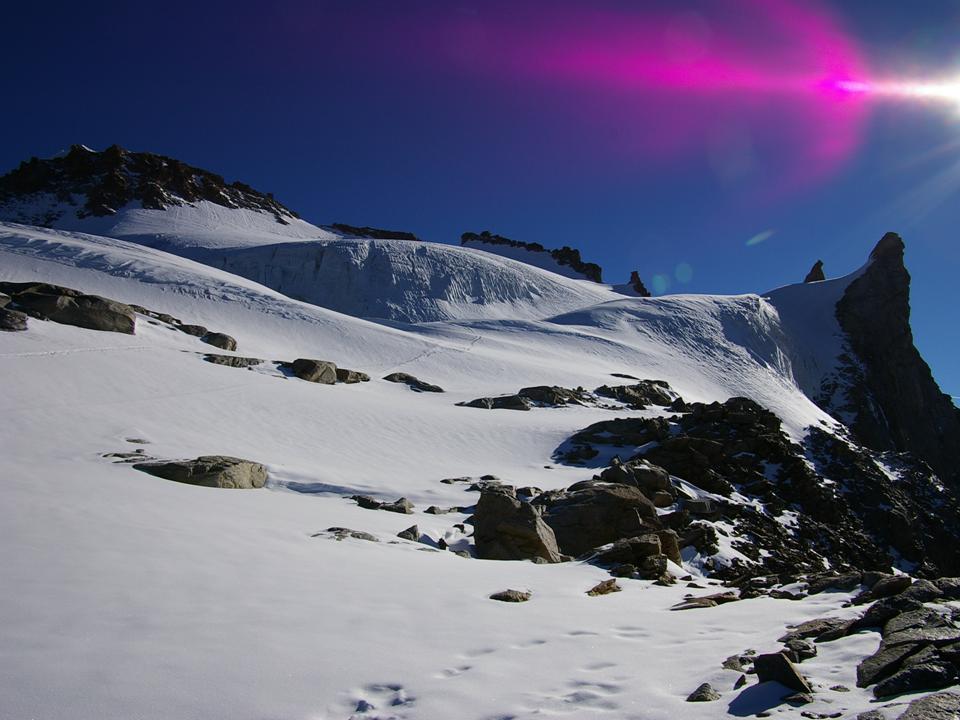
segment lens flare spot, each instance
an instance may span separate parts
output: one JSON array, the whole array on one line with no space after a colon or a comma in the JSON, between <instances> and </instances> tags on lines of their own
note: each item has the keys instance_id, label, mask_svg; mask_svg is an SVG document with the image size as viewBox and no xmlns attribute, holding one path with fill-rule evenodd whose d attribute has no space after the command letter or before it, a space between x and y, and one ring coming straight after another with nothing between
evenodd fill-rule
<instances>
[{"instance_id":1,"label":"lens flare spot","mask_svg":"<svg viewBox=\"0 0 960 720\"><path fill-rule=\"evenodd\" d=\"M687 263L683 262L677 265L674 272L674 276L679 283L684 284L691 282L693 275L693 267Z\"/></svg>"},{"instance_id":2,"label":"lens flare spot","mask_svg":"<svg viewBox=\"0 0 960 720\"><path fill-rule=\"evenodd\" d=\"M671 284L670 277L665 274L655 274L652 279L651 283L654 294L659 295L665 294L669 289Z\"/></svg>"},{"instance_id":3,"label":"lens flare spot","mask_svg":"<svg viewBox=\"0 0 960 720\"><path fill-rule=\"evenodd\" d=\"M767 229L754 235L747 240L745 244L747 246L754 246L763 243L775 234L775 230L771 229Z\"/></svg>"}]
</instances>

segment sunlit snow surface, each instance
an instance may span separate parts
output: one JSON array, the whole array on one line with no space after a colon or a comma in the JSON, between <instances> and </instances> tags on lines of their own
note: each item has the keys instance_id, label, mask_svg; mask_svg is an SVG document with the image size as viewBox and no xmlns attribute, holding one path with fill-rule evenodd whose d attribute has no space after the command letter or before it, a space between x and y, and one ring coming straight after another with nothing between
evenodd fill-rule
<instances>
[{"instance_id":1,"label":"sunlit snow surface","mask_svg":"<svg viewBox=\"0 0 960 720\"><path fill-rule=\"evenodd\" d=\"M667 380L688 400L719 400L747 394L779 414L795 438L811 423L830 422L795 386L791 359L778 350L784 311L757 296L597 300L585 291L580 306L545 317L456 319L416 325L373 323L288 298L261 285L183 258L116 239L0 224L0 279L49 281L162 311L237 337L238 353L276 361L315 356L370 373L370 384L319 386L265 372L212 366L200 358L211 346L140 316L136 336L102 333L32 320L28 332L0 334L0 369L5 377L0 481L0 718L180 718L229 719L598 717L660 719L750 715L772 704L762 690L732 691L737 674L719 667L725 657L744 650L773 651L786 624L837 612L846 595L827 593L798 602L756 599L704 610L668 612L690 589L623 580L624 592L594 599L583 593L607 575L579 562L552 566L466 559L393 537L414 522L432 539L459 537L453 528L466 514L425 515L425 507L471 505L477 496L440 478L493 473L513 484L555 489L592 476L593 469L553 466L552 452L576 430L613 414L596 408L537 409L524 413L455 407L456 402L536 384L595 387L617 372ZM139 447L161 459L228 453L266 463L271 477L268 491L222 491L166 482L100 456ZM812 711L855 713L869 706L867 693L854 688L855 660L876 648L877 634L866 633L826 645L801 669L823 688ZM367 511L342 497L358 492L416 503L414 516ZM447 388L446 394L420 394L378 378L400 369ZM312 536L334 525L369 531L380 543ZM486 596L504 588L530 589L534 598L524 606L491 602ZM687 704L684 697L706 680L724 695L717 703ZM564 297L587 285L568 280ZM853 689L847 694L828 690L837 683Z\"/></svg>"}]
</instances>

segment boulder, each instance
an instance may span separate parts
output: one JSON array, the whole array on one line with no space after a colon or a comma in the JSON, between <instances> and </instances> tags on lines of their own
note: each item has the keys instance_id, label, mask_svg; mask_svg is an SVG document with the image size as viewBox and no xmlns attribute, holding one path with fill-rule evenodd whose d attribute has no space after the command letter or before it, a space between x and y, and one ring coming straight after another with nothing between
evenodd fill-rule
<instances>
[{"instance_id":1,"label":"boulder","mask_svg":"<svg viewBox=\"0 0 960 720\"><path fill-rule=\"evenodd\" d=\"M135 313L130 306L97 296L89 295L74 295L27 292L15 295L15 301L18 308L33 316L55 322L94 330L134 334L135 328Z\"/></svg>"},{"instance_id":2,"label":"boulder","mask_svg":"<svg viewBox=\"0 0 960 720\"><path fill-rule=\"evenodd\" d=\"M801 693L812 693L810 686L786 656L782 653L761 654L755 658L754 665L759 682L775 681L794 691Z\"/></svg>"},{"instance_id":3,"label":"boulder","mask_svg":"<svg viewBox=\"0 0 960 720\"><path fill-rule=\"evenodd\" d=\"M639 459L623 463L616 461L599 475L604 482L634 485L650 498L654 492L661 491L672 492L673 488L669 474L666 470L643 459Z\"/></svg>"},{"instance_id":4,"label":"boulder","mask_svg":"<svg viewBox=\"0 0 960 720\"><path fill-rule=\"evenodd\" d=\"M657 530L656 535L660 541L662 552L669 560L677 565L682 566L682 558L680 550L678 534L673 530L666 529L662 530Z\"/></svg>"},{"instance_id":5,"label":"boulder","mask_svg":"<svg viewBox=\"0 0 960 720\"><path fill-rule=\"evenodd\" d=\"M878 684L874 689L874 696L879 699L905 693L939 689L950 686L956 682L957 676L956 668L946 663L924 663L903 668Z\"/></svg>"},{"instance_id":6,"label":"boulder","mask_svg":"<svg viewBox=\"0 0 960 720\"><path fill-rule=\"evenodd\" d=\"M414 506L407 498L402 497L391 503L385 503L380 505L379 509L385 511L403 514L413 514Z\"/></svg>"},{"instance_id":7,"label":"boulder","mask_svg":"<svg viewBox=\"0 0 960 720\"><path fill-rule=\"evenodd\" d=\"M545 493L537 497L534 502L544 506L543 519L552 529L562 552L569 555L578 556L589 552L598 547L621 539L634 537L661 529L656 509L650 500L636 487L617 484L597 483L579 490L557 494Z\"/></svg>"},{"instance_id":8,"label":"boulder","mask_svg":"<svg viewBox=\"0 0 960 720\"><path fill-rule=\"evenodd\" d=\"M905 712L900 716L899 720L955 720L960 714L960 695L950 692L943 692L930 695L926 697L912 701Z\"/></svg>"},{"instance_id":9,"label":"boulder","mask_svg":"<svg viewBox=\"0 0 960 720\"><path fill-rule=\"evenodd\" d=\"M397 536L402 539L413 541L418 541L420 537L420 533L419 529L417 525L414 525L398 533Z\"/></svg>"},{"instance_id":10,"label":"boulder","mask_svg":"<svg viewBox=\"0 0 960 720\"><path fill-rule=\"evenodd\" d=\"M224 350L231 351L235 351L237 347L237 343L234 338L223 333L215 332L209 332L200 337L201 341Z\"/></svg>"},{"instance_id":11,"label":"boulder","mask_svg":"<svg viewBox=\"0 0 960 720\"><path fill-rule=\"evenodd\" d=\"M5 293L0 292L0 308L6 307L12 300L11 296Z\"/></svg>"},{"instance_id":12,"label":"boulder","mask_svg":"<svg viewBox=\"0 0 960 720\"><path fill-rule=\"evenodd\" d=\"M234 356L215 354L205 354L204 360L213 364L236 368L248 368L264 363L262 359L257 358Z\"/></svg>"},{"instance_id":13,"label":"boulder","mask_svg":"<svg viewBox=\"0 0 960 720\"><path fill-rule=\"evenodd\" d=\"M505 486L492 486L482 491L473 518L475 546L478 557L485 559L508 560L540 559L553 563L562 561L553 530L542 520L536 508L529 503L516 498L512 490Z\"/></svg>"},{"instance_id":14,"label":"boulder","mask_svg":"<svg viewBox=\"0 0 960 720\"><path fill-rule=\"evenodd\" d=\"M662 555L661 543L659 537L655 534L645 535L617 540L609 547L598 552L595 559L598 563L612 565L631 564L639 567L646 558Z\"/></svg>"},{"instance_id":15,"label":"boulder","mask_svg":"<svg viewBox=\"0 0 960 720\"><path fill-rule=\"evenodd\" d=\"M335 374L338 382L349 384L353 384L363 382L368 382L370 379L369 375L360 371L346 369L344 368L336 368Z\"/></svg>"},{"instance_id":16,"label":"boulder","mask_svg":"<svg viewBox=\"0 0 960 720\"><path fill-rule=\"evenodd\" d=\"M618 592L622 589L616 581L616 580L612 578L599 583L585 593L589 596L598 596Z\"/></svg>"},{"instance_id":17,"label":"boulder","mask_svg":"<svg viewBox=\"0 0 960 720\"><path fill-rule=\"evenodd\" d=\"M341 541L348 537L363 540L370 542L379 542L378 538L370 533L341 527L331 527L325 532L332 534L337 541ZM321 532L310 537L317 537L323 534Z\"/></svg>"},{"instance_id":18,"label":"boulder","mask_svg":"<svg viewBox=\"0 0 960 720\"><path fill-rule=\"evenodd\" d=\"M0 307L0 331L23 331L27 330L27 314L4 307Z\"/></svg>"},{"instance_id":19,"label":"boulder","mask_svg":"<svg viewBox=\"0 0 960 720\"><path fill-rule=\"evenodd\" d=\"M490 599L505 602L519 603L526 602L531 598L532 593L528 591L522 591L510 589L489 595Z\"/></svg>"},{"instance_id":20,"label":"boulder","mask_svg":"<svg viewBox=\"0 0 960 720\"><path fill-rule=\"evenodd\" d=\"M703 683L685 699L688 702L709 702L719 700L721 697L719 693L708 683Z\"/></svg>"},{"instance_id":21,"label":"boulder","mask_svg":"<svg viewBox=\"0 0 960 720\"><path fill-rule=\"evenodd\" d=\"M857 687L866 687L882 680L896 672L902 665L905 659L921 650L924 646L921 642L890 647L883 644L873 655L866 658L860 662L857 668Z\"/></svg>"},{"instance_id":22,"label":"boulder","mask_svg":"<svg viewBox=\"0 0 960 720\"><path fill-rule=\"evenodd\" d=\"M186 334L196 337L201 337L206 336L209 332L206 326L190 324L179 324L177 327L178 330Z\"/></svg>"},{"instance_id":23,"label":"boulder","mask_svg":"<svg viewBox=\"0 0 960 720\"><path fill-rule=\"evenodd\" d=\"M290 363L282 363L281 366L289 370L298 378L307 381L322 384L335 384L337 380L337 368L334 363L327 361L313 359L299 358Z\"/></svg>"},{"instance_id":24,"label":"boulder","mask_svg":"<svg viewBox=\"0 0 960 720\"><path fill-rule=\"evenodd\" d=\"M152 475L177 482L208 487L242 489L263 488L267 478L267 472L262 464L230 456L202 456L195 459L165 462L151 462L134 464L134 468Z\"/></svg>"},{"instance_id":25,"label":"boulder","mask_svg":"<svg viewBox=\"0 0 960 720\"><path fill-rule=\"evenodd\" d=\"M412 375L405 373L398 372L387 375L383 379L390 382L406 384L413 390L417 392L430 392L441 393L445 391L442 388L436 385L425 382Z\"/></svg>"},{"instance_id":26,"label":"boulder","mask_svg":"<svg viewBox=\"0 0 960 720\"><path fill-rule=\"evenodd\" d=\"M853 599L854 604L863 604L896 595L909 588L913 581L908 575L888 575L877 581L870 590L865 592Z\"/></svg>"},{"instance_id":27,"label":"boulder","mask_svg":"<svg viewBox=\"0 0 960 720\"><path fill-rule=\"evenodd\" d=\"M458 406L486 409L504 409L525 411L530 410L532 406L532 402L528 399L519 395L508 395L510 396L490 397L480 398L470 401L457 403Z\"/></svg>"}]
</instances>

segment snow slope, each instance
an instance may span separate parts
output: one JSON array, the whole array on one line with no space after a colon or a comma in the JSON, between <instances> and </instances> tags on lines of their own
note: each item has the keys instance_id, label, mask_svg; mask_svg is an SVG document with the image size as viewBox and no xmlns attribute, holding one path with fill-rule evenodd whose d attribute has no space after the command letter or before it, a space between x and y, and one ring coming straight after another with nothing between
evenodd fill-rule
<instances>
[{"instance_id":1,"label":"snow slope","mask_svg":"<svg viewBox=\"0 0 960 720\"><path fill-rule=\"evenodd\" d=\"M455 402L536 384L596 387L616 372L666 379L690 401L749 395L779 413L794 436L810 423L829 420L794 384L790 360L776 349L784 328L774 306L756 296L606 300L581 293L582 306L555 311L553 317L464 319L391 328L294 300L251 280L124 240L0 223L0 280L46 280L162 311L237 337L239 353L272 360L319 356L372 374L369 384L320 386L285 377L270 363L254 371L215 366L200 359L210 346L140 316L134 337L32 321L28 332L0 334L0 373L11 379L0 399L4 419L0 460L0 578L7 591L0 596L0 717L84 720L111 718L235 720L345 718L471 719L599 716L650 720L750 715L775 704L769 696L732 691L737 674L719 668L723 658L746 649L773 650L786 622L846 613L843 593L825 593L795 603L764 598L679 614L666 611L690 589L628 581L622 593L593 599L583 593L607 574L586 564L539 565L466 559L393 537L409 525L459 548L470 544L455 527L467 514L427 515L426 506L469 506L477 497L441 478L492 472L514 484L558 488L592 476L590 469L551 465L552 453L572 432L612 414L587 406L514 412L456 407ZM269 489L249 492L198 488L150 477L101 455L135 448L162 459L226 453L264 462L270 473ZM867 632L825 646L802 669L825 689L809 710L853 715L869 706L867 692L829 692L833 684L854 688L854 659L874 651L878 636ZM418 508L413 516L367 511L342 497L359 491L388 499L406 495ZM400 368L446 388L445 394L419 394L377 378ZM527 605L495 604L486 596L509 586L534 591ZM687 704L683 698L706 680L724 694L718 703ZM335 540L322 532L334 525L372 532L381 541ZM472 258L470 250L442 256Z\"/></svg>"}]
</instances>

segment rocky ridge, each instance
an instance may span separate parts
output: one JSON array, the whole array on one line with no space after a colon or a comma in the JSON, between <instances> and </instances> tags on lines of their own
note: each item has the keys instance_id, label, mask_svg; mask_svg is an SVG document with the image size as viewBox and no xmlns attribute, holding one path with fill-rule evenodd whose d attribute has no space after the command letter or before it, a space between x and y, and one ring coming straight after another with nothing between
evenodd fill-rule
<instances>
[{"instance_id":1,"label":"rocky ridge","mask_svg":"<svg viewBox=\"0 0 960 720\"><path fill-rule=\"evenodd\" d=\"M113 215L133 201L146 209L162 209L205 201L228 208L243 208L271 214L279 224L286 224L298 215L274 199L271 193L262 193L241 182L227 183L222 176L165 156L146 152L131 152L115 144L99 153L82 145L73 145L65 155L48 159L31 158L0 178L0 208L5 208L8 219L27 224L51 226L66 212L73 212L78 219Z\"/></svg>"}]
</instances>

